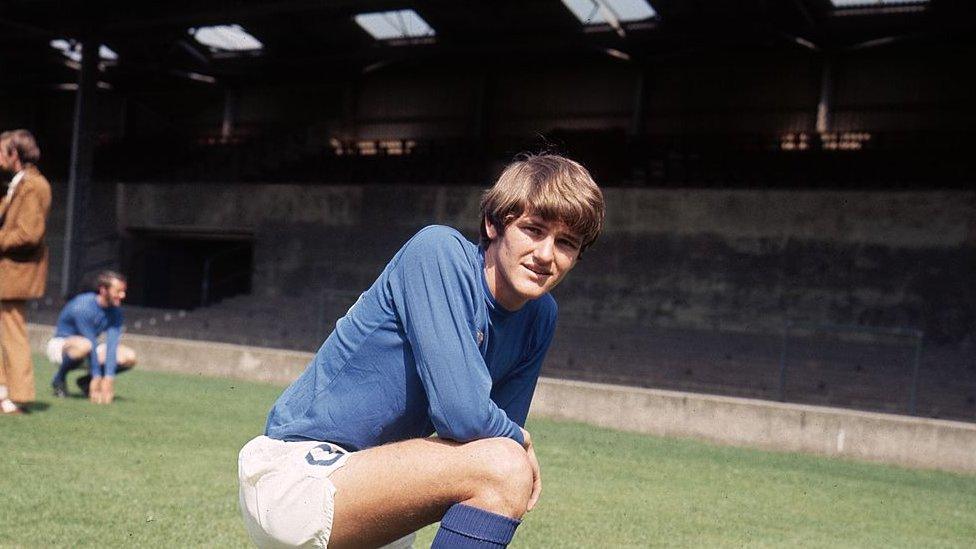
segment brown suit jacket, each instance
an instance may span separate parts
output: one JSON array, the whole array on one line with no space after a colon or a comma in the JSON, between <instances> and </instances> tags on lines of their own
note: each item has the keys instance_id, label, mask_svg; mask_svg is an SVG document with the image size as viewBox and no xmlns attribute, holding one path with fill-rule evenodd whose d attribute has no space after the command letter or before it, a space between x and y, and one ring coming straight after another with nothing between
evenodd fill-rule
<instances>
[{"instance_id":1,"label":"brown suit jacket","mask_svg":"<svg viewBox=\"0 0 976 549\"><path fill-rule=\"evenodd\" d=\"M0 300L23 300L43 297L47 277L48 259L48 249L44 242L46 223L51 201L50 185L44 176L33 166L28 166L22 179L15 190L9 202L4 201L0 195Z\"/></svg>"}]
</instances>

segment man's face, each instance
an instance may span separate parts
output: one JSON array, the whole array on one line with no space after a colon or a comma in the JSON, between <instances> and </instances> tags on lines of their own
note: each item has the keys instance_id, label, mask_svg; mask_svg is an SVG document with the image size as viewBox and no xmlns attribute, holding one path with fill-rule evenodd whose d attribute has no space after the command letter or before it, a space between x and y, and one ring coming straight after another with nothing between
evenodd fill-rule
<instances>
[{"instance_id":1,"label":"man's face","mask_svg":"<svg viewBox=\"0 0 976 549\"><path fill-rule=\"evenodd\" d=\"M502 232L497 231L493 225L485 220L487 233L491 241L486 252L486 276L490 290L497 301L506 309L512 311L520 308L529 300L539 298L553 289L575 265L579 256L581 240L579 236L570 231L563 222L547 221L531 213L526 213L507 224Z\"/></svg>"},{"instance_id":2,"label":"man's face","mask_svg":"<svg viewBox=\"0 0 976 549\"><path fill-rule=\"evenodd\" d=\"M12 172L16 152L11 155L7 155L8 143L9 140L0 141L0 170L8 172Z\"/></svg>"},{"instance_id":3,"label":"man's face","mask_svg":"<svg viewBox=\"0 0 976 549\"><path fill-rule=\"evenodd\" d=\"M103 287L100 291L104 296L106 304L111 307L119 307L126 297L127 284L121 280L113 279L108 287Z\"/></svg>"}]
</instances>

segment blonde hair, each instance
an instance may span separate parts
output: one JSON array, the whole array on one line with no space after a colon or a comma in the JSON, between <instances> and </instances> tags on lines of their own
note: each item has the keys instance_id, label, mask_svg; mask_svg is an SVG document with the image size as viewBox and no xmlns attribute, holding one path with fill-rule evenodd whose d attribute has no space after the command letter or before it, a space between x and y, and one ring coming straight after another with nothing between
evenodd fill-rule
<instances>
[{"instance_id":1,"label":"blonde hair","mask_svg":"<svg viewBox=\"0 0 976 549\"><path fill-rule=\"evenodd\" d=\"M605 207L602 193L587 170L577 162L561 156L552 154L531 155L527 154L519 157L506 167L493 187L483 194L481 202L481 245L487 248L490 242L485 225L486 220L500 232L512 221L525 213L536 215L547 221L560 221L581 239L580 253L596 240L604 225Z\"/></svg>"}]
</instances>

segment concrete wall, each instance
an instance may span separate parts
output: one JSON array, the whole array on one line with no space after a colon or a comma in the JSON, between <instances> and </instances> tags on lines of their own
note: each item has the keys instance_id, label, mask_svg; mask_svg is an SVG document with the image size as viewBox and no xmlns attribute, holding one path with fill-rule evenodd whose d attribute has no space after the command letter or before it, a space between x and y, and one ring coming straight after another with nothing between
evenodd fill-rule
<instances>
[{"instance_id":1,"label":"concrete wall","mask_svg":"<svg viewBox=\"0 0 976 549\"><path fill-rule=\"evenodd\" d=\"M799 452L916 467L976 472L976 424L928 419L741 398L716 396L553 379L540 380L532 406L532 414L553 419L581 421L599 426L669 437L693 438L720 444L753 447L776 451Z\"/></svg>"},{"instance_id":2,"label":"concrete wall","mask_svg":"<svg viewBox=\"0 0 976 549\"><path fill-rule=\"evenodd\" d=\"M933 342L958 344L973 340L976 329L976 293L971 282L976 278L976 192L884 192L612 189L606 189L608 215L606 232L556 293L563 317L635 325L777 332L787 320L922 328ZM395 250L423 224L441 223L461 228L472 240L477 237L479 187L356 186L127 184L121 186L122 227L251 232L255 240L254 291L267 297L313 295L323 289L357 292L369 285Z\"/></svg>"},{"instance_id":3,"label":"concrete wall","mask_svg":"<svg viewBox=\"0 0 976 549\"><path fill-rule=\"evenodd\" d=\"M761 448L776 451L799 452L907 466L976 473L976 424L881 414L745 399L541 378L531 408L531 416L584 422L598 426L661 436L694 438L715 443ZM138 352L142 369L287 384L298 376L313 355L309 353L128 334L125 341ZM31 324L29 330L32 349L41 353L53 327Z\"/></svg>"}]
</instances>

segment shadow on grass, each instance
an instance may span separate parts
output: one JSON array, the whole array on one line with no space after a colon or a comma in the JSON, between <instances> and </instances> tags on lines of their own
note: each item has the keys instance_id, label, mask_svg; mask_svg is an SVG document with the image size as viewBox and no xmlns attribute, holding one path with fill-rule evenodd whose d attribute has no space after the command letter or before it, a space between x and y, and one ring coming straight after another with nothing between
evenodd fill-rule
<instances>
[{"instance_id":1,"label":"shadow on grass","mask_svg":"<svg viewBox=\"0 0 976 549\"><path fill-rule=\"evenodd\" d=\"M50 404L46 402L42 401L36 401L28 405L22 406L22 409L27 413L33 413L46 411L50 408Z\"/></svg>"}]
</instances>

